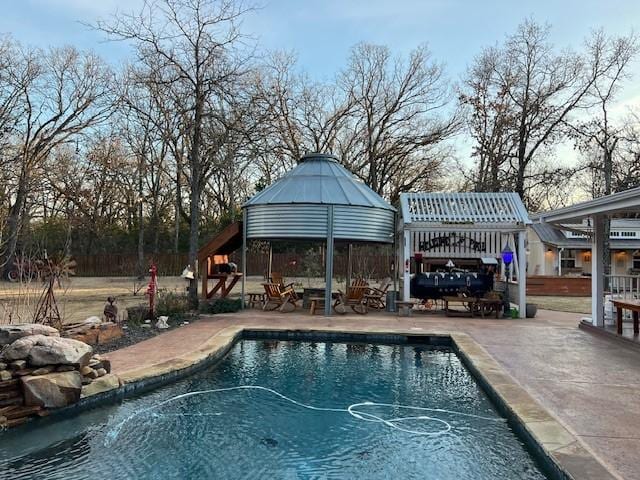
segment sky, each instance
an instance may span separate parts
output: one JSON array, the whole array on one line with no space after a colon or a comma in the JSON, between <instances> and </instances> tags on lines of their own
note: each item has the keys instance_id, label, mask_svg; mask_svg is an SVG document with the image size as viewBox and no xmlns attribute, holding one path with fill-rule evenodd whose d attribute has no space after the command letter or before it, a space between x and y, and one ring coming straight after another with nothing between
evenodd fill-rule
<instances>
[{"instance_id":1,"label":"sky","mask_svg":"<svg viewBox=\"0 0 640 480\"><path fill-rule=\"evenodd\" d=\"M437 61L444 63L450 81L458 81L481 48L500 42L526 18L551 24L552 40L559 48L568 47L578 49L591 30L601 28L610 35L640 32L640 0L361 0L257 0L260 7L244 19L244 31L256 38L261 48L293 51L297 53L300 67L318 80L331 81L336 73L346 62L350 47L362 41L386 45L397 54L405 54L418 45L426 43ZM82 23L93 23L99 18L107 18L116 10L127 11L138 8L142 0L1 0L0 32L11 34L23 43L44 47L71 44L81 48L93 49L115 64L125 60L129 52L127 46L120 43L105 42L102 34L89 29ZM625 86L618 100L617 109L623 115L631 105L640 105L640 62L636 61L631 70L633 77ZM568 145L559 150L559 156L570 158L574 155Z\"/></svg>"}]
</instances>

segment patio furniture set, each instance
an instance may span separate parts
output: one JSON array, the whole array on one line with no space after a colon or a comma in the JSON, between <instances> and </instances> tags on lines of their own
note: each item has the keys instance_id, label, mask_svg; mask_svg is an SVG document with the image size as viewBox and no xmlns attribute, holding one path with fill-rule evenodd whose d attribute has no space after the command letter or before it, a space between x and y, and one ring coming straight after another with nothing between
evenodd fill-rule
<instances>
[{"instance_id":1,"label":"patio furniture set","mask_svg":"<svg viewBox=\"0 0 640 480\"><path fill-rule=\"evenodd\" d=\"M345 314L349 308L357 314L366 314L370 309L381 310L386 307L386 294L391 284L391 280L387 277L377 286L371 286L363 279L355 279L345 292L340 291L332 292L333 311L340 314ZM248 293L248 306L252 308L259 306L266 311L278 310L282 312L291 312L295 310L298 302L302 297L295 291L293 283L286 283L281 274L272 273L269 282L263 283L264 293ZM309 306L309 312L313 315L319 307L323 306L326 300L325 296L315 295L310 295L306 302Z\"/></svg>"}]
</instances>

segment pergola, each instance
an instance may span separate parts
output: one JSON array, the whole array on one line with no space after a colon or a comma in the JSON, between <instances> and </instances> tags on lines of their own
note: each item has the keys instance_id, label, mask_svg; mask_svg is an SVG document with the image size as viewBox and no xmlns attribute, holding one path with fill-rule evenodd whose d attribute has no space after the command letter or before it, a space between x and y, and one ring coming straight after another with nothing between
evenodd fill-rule
<instances>
[{"instance_id":1,"label":"pergola","mask_svg":"<svg viewBox=\"0 0 640 480\"><path fill-rule=\"evenodd\" d=\"M325 297L325 315L331 315L331 304L334 246L335 240L350 243L364 242L389 244L394 242L395 209L380 196L348 171L331 155L315 153L304 156L295 168L253 197L243 205L242 282L242 295L244 303L245 288L247 240L316 240L326 242L325 274L326 278Z\"/></svg>"},{"instance_id":2,"label":"pergola","mask_svg":"<svg viewBox=\"0 0 640 480\"><path fill-rule=\"evenodd\" d=\"M528 214L519 196L515 193L404 193L400 195L401 216L398 226L398 232L401 237L399 254L403 261L403 301L410 301L410 274L411 258L417 253L426 258L475 258L492 257L500 260L503 248L508 245L515 247L514 268L517 273L519 314L524 318L526 299L526 250L525 241L527 225L531 224Z\"/></svg>"},{"instance_id":3,"label":"pergola","mask_svg":"<svg viewBox=\"0 0 640 480\"><path fill-rule=\"evenodd\" d=\"M604 259L605 230L604 225L605 218L619 214L640 213L640 187L569 206L539 215L540 222L549 224L560 229L566 229L563 224L581 223L584 219L590 219L591 228L586 232L591 235L592 255L592 322L594 326L604 327L604 284L605 280Z\"/></svg>"}]
</instances>

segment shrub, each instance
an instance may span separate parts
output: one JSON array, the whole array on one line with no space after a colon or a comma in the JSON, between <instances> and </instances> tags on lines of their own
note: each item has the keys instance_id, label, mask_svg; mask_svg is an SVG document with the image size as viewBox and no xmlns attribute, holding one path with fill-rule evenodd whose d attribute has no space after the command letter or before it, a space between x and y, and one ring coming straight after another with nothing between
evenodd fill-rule
<instances>
[{"instance_id":1,"label":"shrub","mask_svg":"<svg viewBox=\"0 0 640 480\"><path fill-rule=\"evenodd\" d=\"M184 318L190 310L189 298L186 295L175 292L170 292L164 291L158 293L155 311L156 317L161 316L167 316L172 320L178 320Z\"/></svg>"},{"instance_id":2,"label":"shrub","mask_svg":"<svg viewBox=\"0 0 640 480\"><path fill-rule=\"evenodd\" d=\"M238 312L241 308L241 300L239 299L219 298L221 299L215 299L211 301L206 304L206 312L211 314L230 313Z\"/></svg>"},{"instance_id":3,"label":"shrub","mask_svg":"<svg viewBox=\"0 0 640 480\"><path fill-rule=\"evenodd\" d=\"M147 319L149 318L149 311L148 306L144 305L135 305L137 306L127 307L127 315L128 319L127 322L135 325L143 323Z\"/></svg>"}]
</instances>

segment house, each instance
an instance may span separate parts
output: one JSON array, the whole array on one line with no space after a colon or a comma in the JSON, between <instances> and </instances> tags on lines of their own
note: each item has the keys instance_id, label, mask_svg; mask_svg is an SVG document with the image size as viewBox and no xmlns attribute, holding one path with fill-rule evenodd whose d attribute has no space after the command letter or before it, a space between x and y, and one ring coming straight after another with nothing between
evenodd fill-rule
<instances>
[{"instance_id":1,"label":"house","mask_svg":"<svg viewBox=\"0 0 640 480\"><path fill-rule=\"evenodd\" d=\"M572 276L591 275L592 268L591 237L592 228L590 219L586 219L582 223L562 224L563 229L558 229L547 223L541 222L537 216L532 215L533 224L527 228L528 248L528 275ZM610 235L611 275L617 275L640 274L640 219L611 219Z\"/></svg>"}]
</instances>

